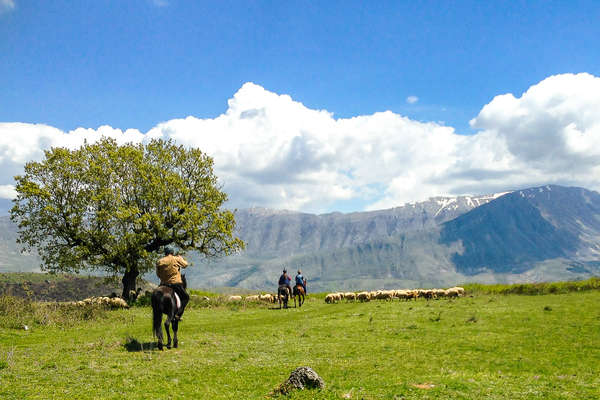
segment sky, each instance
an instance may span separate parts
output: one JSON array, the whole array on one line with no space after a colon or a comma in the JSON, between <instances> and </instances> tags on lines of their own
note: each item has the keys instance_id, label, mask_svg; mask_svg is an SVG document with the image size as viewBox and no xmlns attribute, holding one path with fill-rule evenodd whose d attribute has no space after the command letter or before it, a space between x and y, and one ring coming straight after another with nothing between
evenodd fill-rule
<instances>
[{"instance_id":1,"label":"sky","mask_svg":"<svg viewBox=\"0 0 600 400\"><path fill-rule=\"evenodd\" d=\"M600 4L596 1L376 1L256 1L94 0L70 1L0 0L0 210L15 196L13 176L22 172L25 162L42 160L44 150L56 145L72 148L108 135L122 142L144 142L157 137L200 148L215 159L215 172L229 197L228 207L265 207L318 213L362 211L394 207L440 195L485 194L547 184L573 185L600 191Z\"/></svg>"}]
</instances>

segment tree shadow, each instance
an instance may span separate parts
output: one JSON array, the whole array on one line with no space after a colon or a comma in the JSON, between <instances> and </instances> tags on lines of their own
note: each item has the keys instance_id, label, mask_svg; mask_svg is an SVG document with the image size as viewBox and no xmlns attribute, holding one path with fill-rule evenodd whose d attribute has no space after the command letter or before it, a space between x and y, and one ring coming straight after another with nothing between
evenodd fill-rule
<instances>
[{"instance_id":1,"label":"tree shadow","mask_svg":"<svg viewBox=\"0 0 600 400\"><path fill-rule=\"evenodd\" d=\"M132 337L128 337L126 341L122 346L129 352L139 352L144 351L153 350L157 348L157 342L145 342L143 343Z\"/></svg>"}]
</instances>

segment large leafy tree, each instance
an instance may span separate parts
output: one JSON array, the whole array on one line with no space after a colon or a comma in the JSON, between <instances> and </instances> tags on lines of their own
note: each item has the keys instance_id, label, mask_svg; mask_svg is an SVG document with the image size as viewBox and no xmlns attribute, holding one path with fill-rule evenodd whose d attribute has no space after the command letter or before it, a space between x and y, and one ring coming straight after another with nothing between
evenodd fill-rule
<instances>
[{"instance_id":1,"label":"large leafy tree","mask_svg":"<svg viewBox=\"0 0 600 400\"><path fill-rule=\"evenodd\" d=\"M231 254L244 247L244 243L234 236L235 220L232 212L221 208L228 196L221 190L213 170L213 160L198 149L179 146L170 141L153 140L145 144L118 145L114 139L105 138L93 144L86 143L78 149L54 148L46 151L43 161L26 163L23 175L15 176L17 196L10 217L19 227L18 242L26 249L36 248L42 260L42 268L49 271L78 272L84 270L104 270L113 275L122 276L124 298L129 298L130 291L135 289L138 275L153 269L158 256L165 246L172 245L184 251L195 250L209 258Z\"/></svg>"}]
</instances>

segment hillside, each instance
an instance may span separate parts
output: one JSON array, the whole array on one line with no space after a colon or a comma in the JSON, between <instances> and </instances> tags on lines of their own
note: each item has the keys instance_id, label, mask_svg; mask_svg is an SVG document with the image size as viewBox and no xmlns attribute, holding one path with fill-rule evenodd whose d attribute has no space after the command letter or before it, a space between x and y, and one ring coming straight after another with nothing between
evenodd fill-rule
<instances>
[{"instance_id":1,"label":"hillside","mask_svg":"<svg viewBox=\"0 0 600 400\"><path fill-rule=\"evenodd\" d=\"M446 286L467 282L502 283L583 279L600 273L600 194L582 188L546 186L499 195L451 198L440 197L387 210L344 214L334 213L320 215L256 208L236 211L237 233L248 245L242 254L209 262L192 253L186 255L194 265L187 272L191 287L236 287L272 291L283 265L292 271L301 268L309 280L309 290L370 289L389 287L413 287ZM3 251L0 260L0 271L35 270L40 263L33 255L19 255L14 240L17 232L6 217L0 217L0 223L6 227L0 241Z\"/></svg>"},{"instance_id":2,"label":"hillside","mask_svg":"<svg viewBox=\"0 0 600 400\"><path fill-rule=\"evenodd\" d=\"M501 196L490 196L491 200L449 219L435 223L435 219L424 217L422 226L412 225L406 230L389 230L389 235L373 235L362 243L330 249L315 246L312 252L300 252L272 258L251 257L248 253L210 265L193 273L191 281L219 285L260 288L273 286L282 266L286 265L291 269L302 268L306 276L310 277L310 286L313 290L370 289L389 287L419 287L451 285L466 282L502 283L581 279L600 274L600 194L585 189L554 186L545 186L515 192ZM420 206L426 216L436 215L425 211L432 208ZM382 226L377 224L371 220L371 226ZM415 222L413 213L408 219ZM372 229L380 233L385 231Z\"/></svg>"}]
</instances>

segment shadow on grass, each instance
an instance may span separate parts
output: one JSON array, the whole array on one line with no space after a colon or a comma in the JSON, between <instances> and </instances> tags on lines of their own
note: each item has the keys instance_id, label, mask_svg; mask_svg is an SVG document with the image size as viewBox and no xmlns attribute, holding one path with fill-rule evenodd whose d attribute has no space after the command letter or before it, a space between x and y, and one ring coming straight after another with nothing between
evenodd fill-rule
<instances>
[{"instance_id":1,"label":"shadow on grass","mask_svg":"<svg viewBox=\"0 0 600 400\"><path fill-rule=\"evenodd\" d=\"M129 352L139 352L147 350L152 350L157 349L157 342L143 342L145 343L140 342L135 338L129 337L123 345L125 349Z\"/></svg>"}]
</instances>

